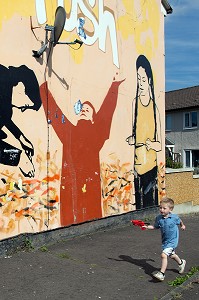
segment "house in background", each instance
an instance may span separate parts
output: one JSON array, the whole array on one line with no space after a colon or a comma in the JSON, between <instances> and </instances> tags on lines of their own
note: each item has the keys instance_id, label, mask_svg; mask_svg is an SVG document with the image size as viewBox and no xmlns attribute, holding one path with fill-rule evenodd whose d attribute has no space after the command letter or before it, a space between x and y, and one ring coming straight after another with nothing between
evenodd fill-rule
<instances>
[{"instance_id":1,"label":"house in background","mask_svg":"<svg viewBox=\"0 0 199 300\"><path fill-rule=\"evenodd\" d=\"M185 88L177 90L171 91L165 93L165 104L166 118L165 127L166 133L165 140L166 152L166 156L171 158L173 162L181 163L184 168L195 168L199 167L199 86L192 86L194 87Z\"/></svg>"}]
</instances>

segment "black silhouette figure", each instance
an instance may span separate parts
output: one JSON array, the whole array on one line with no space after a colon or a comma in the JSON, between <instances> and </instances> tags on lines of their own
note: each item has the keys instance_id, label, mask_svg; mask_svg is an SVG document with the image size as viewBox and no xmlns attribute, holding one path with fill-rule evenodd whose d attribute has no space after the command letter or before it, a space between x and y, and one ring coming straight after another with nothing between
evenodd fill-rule
<instances>
[{"instance_id":1,"label":"black silhouette figure","mask_svg":"<svg viewBox=\"0 0 199 300\"><path fill-rule=\"evenodd\" d=\"M34 153L34 148L31 142L23 133L18 127L12 120L13 111L13 107L19 109L24 112L28 109L30 109L38 111L41 106L41 101L38 82L36 77L33 71L26 66L22 65L18 67L9 66L8 68L0 64L0 164L12 166L18 166L20 158L22 151L24 151L32 165L32 170L27 172L26 172L20 168L22 174L26 177L34 177L34 166L32 160ZM12 99L13 87L17 86L19 82L22 82L25 88L25 93L29 98L34 105L23 104L25 105L19 107L15 105L12 105ZM5 126L20 143L22 149L18 149L2 140L7 138L7 134L1 129Z\"/></svg>"}]
</instances>

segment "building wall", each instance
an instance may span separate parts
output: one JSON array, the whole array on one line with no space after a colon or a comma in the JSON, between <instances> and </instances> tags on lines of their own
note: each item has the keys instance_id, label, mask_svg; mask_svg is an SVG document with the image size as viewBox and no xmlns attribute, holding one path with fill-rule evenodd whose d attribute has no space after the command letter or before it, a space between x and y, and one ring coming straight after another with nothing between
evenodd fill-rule
<instances>
[{"instance_id":1,"label":"building wall","mask_svg":"<svg viewBox=\"0 0 199 300\"><path fill-rule=\"evenodd\" d=\"M172 117L172 127L171 131L166 131L166 136L173 141L175 145L174 148L174 152L179 153L181 153L182 157L182 164L184 161L184 150L197 150L199 149L198 145L199 133L198 127L193 129L194 128L188 129L184 129L184 112L194 111L198 111L197 109L189 110L188 109L184 111L173 112L169 113ZM198 119L199 121L199 116Z\"/></svg>"},{"instance_id":2,"label":"building wall","mask_svg":"<svg viewBox=\"0 0 199 300\"><path fill-rule=\"evenodd\" d=\"M194 171L187 170L189 171L183 170L173 170L170 172L166 172L166 195L171 198L175 200L175 205L190 203L193 205L193 213L194 211L194 206L196 211L196 205L198 208L199 202L199 197L198 199L199 189L199 178L197 175L194 179L193 172ZM186 213L186 210L184 210L184 213Z\"/></svg>"},{"instance_id":3,"label":"building wall","mask_svg":"<svg viewBox=\"0 0 199 300\"><path fill-rule=\"evenodd\" d=\"M0 239L6 238L25 232L37 232L131 211L137 208L136 204L134 178L135 170L135 141L140 139L139 158L142 168L142 174L148 183L148 189L144 194L155 192L158 179L158 197L164 196L164 121L164 53L164 18L159 0L121 1L102 0L94 1L58 1L32 0L8 1L1 1L0 20L1 55L0 76L1 123L0 140L0 170L1 174L0 193ZM53 47L52 43L47 43L47 50L38 58L32 57L33 51L38 51L45 40L45 24L54 25L55 12L58 5L64 6L67 14L66 22L59 42L69 42L79 38L84 45L57 45ZM148 93L146 105L153 113L143 120L140 110L134 108L139 93L144 100L143 89ZM138 73L142 71L142 77L137 76L136 63L140 54L147 65L139 68ZM145 124L145 128L137 126L135 135L132 123L139 116L139 125ZM156 170L152 180L148 172L152 166ZM155 199L150 203L140 203L144 208L152 204ZM144 190L138 189L136 194L140 197ZM146 75L150 68L152 75ZM148 134L148 128L154 128ZM146 133L144 139L141 133ZM134 144L131 139L133 134Z\"/></svg>"}]
</instances>

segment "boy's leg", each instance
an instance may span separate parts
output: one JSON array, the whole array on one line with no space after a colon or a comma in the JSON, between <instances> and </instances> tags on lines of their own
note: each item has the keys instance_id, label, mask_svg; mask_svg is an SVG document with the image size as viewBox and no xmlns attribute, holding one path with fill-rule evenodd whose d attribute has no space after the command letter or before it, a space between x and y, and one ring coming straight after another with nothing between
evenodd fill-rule
<instances>
[{"instance_id":1,"label":"boy's leg","mask_svg":"<svg viewBox=\"0 0 199 300\"><path fill-rule=\"evenodd\" d=\"M173 254L169 257L173 259L178 263L179 266L182 262L182 261L176 253Z\"/></svg>"},{"instance_id":2,"label":"boy's leg","mask_svg":"<svg viewBox=\"0 0 199 300\"><path fill-rule=\"evenodd\" d=\"M168 262L168 258L167 253L166 255L163 251L161 255L162 265L161 263L161 268L160 272L164 274L167 268Z\"/></svg>"},{"instance_id":3,"label":"boy's leg","mask_svg":"<svg viewBox=\"0 0 199 300\"><path fill-rule=\"evenodd\" d=\"M161 257L161 261L162 261L161 265L161 269L159 273L158 271L156 274L152 275L157 279L161 281L163 281L165 277L165 272L167 267L168 261L168 255L163 252L162 252Z\"/></svg>"},{"instance_id":4,"label":"boy's leg","mask_svg":"<svg viewBox=\"0 0 199 300\"><path fill-rule=\"evenodd\" d=\"M170 257L170 256L175 254L174 249L172 248L167 248L163 249L161 256L161 260L162 260L160 272L158 272L152 276L154 276L154 277L161 281L163 281L165 277L165 273L167 268L168 262L168 257Z\"/></svg>"},{"instance_id":5,"label":"boy's leg","mask_svg":"<svg viewBox=\"0 0 199 300\"><path fill-rule=\"evenodd\" d=\"M180 258L174 251L173 253L170 257L175 260L178 264L179 268L179 273L181 274L183 273L185 268L186 262L185 260Z\"/></svg>"}]
</instances>

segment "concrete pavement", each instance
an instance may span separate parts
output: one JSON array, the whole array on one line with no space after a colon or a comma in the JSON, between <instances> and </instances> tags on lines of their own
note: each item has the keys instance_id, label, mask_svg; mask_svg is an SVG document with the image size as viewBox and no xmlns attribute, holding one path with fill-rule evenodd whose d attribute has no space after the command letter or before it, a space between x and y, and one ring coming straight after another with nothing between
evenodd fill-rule
<instances>
[{"instance_id":1,"label":"concrete pavement","mask_svg":"<svg viewBox=\"0 0 199 300\"><path fill-rule=\"evenodd\" d=\"M67 299L84 300L105 299L110 300L114 299L155 300L160 299L172 291L174 291L174 287L168 286L168 281L172 281L178 276L177 267L174 261L170 260L165 280L164 282L158 282L153 278L152 273L159 270L161 247L160 231L146 230L143 231L139 228L134 226L128 221L127 223L102 229L92 233L69 239L64 239L60 238L58 242L40 245L38 249L31 249L31 242L27 243L26 247L30 251L21 251L11 254L3 255L0 259L1 270L0 293L0 300L30 300L35 299L42 300L47 299L52 300L69 300ZM181 215L186 226L186 230L180 232L180 240L178 251L179 256L187 260L186 273L193 267L199 265L199 245L198 234L199 214L192 214L190 215ZM189 299L197 299L197 290L193 289L193 293L189 297ZM153 224L152 218L149 223Z\"/></svg>"}]
</instances>

